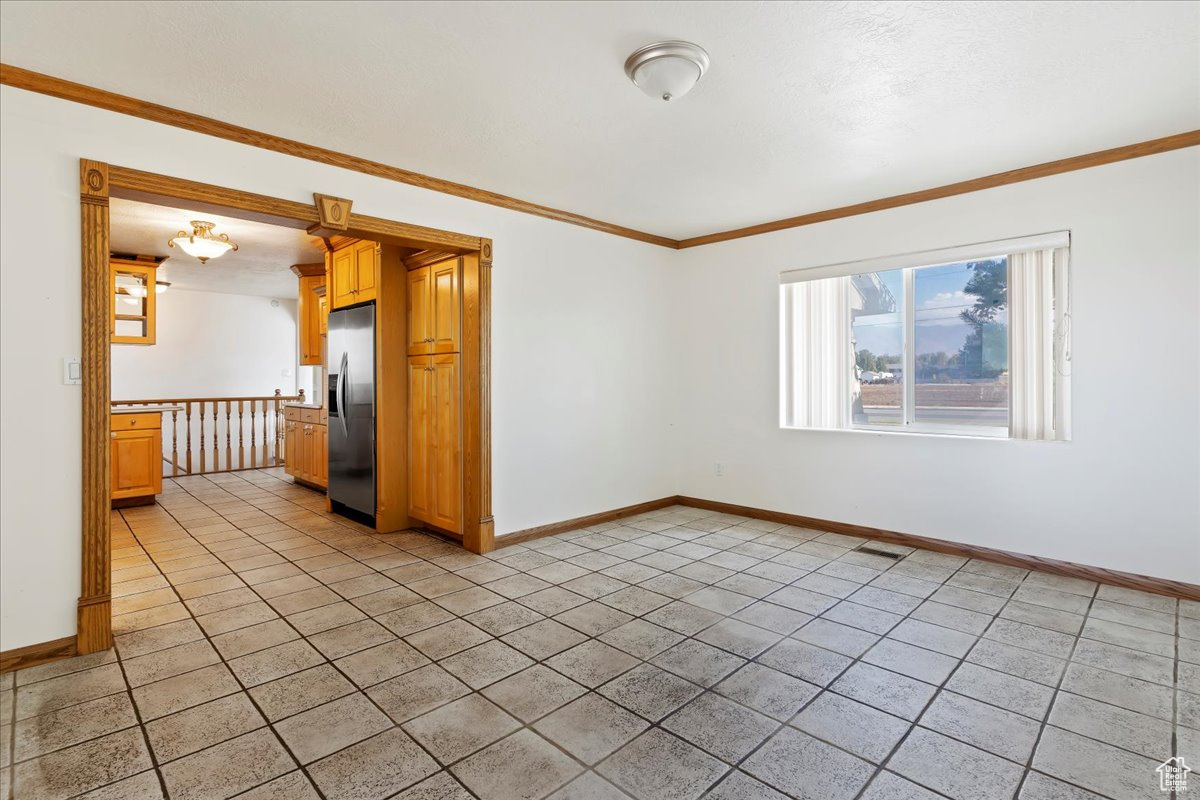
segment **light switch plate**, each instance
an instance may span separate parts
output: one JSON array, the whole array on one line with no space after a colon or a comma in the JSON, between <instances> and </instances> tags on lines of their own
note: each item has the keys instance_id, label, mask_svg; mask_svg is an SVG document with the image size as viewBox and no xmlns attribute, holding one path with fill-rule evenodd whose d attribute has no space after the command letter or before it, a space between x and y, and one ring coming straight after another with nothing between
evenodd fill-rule
<instances>
[{"instance_id":1,"label":"light switch plate","mask_svg":"<svg viewBox=\"0 0 1200 800\"><path fill-rule=\"evenodd\" d=\"M81 384L82 377L81 362L79 357L65 357L63 360L63 381L64 385L77 385Z\"/></svg>"}]
</instances>

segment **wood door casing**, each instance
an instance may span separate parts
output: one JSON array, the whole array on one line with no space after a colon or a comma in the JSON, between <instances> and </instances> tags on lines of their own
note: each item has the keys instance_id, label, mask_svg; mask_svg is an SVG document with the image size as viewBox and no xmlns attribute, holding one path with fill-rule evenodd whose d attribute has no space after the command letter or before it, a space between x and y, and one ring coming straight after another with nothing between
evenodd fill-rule
<instances>
[{"instance_id":1,"label":"wood door casing","mask_svg":"<svg viewBox=\"0 0 1200 800\"><path fill-rule=\"evenodd\" d=\"M461 472L461 384L459 372L459 356L455 354L440 354L432 357L432 384L433 404L430 428L432 494L430 523L449 531L457 533L461 531L462 487Z\"/></svg>"},{"instance_id":2,"label":"wood door casing","mask_svg":"<svg viewBox=\"0 0 1200 800\"><path fill-rule=\"evenodd\" d=\"M433 339L431 343L431 353L459 353L460 309L460 258L454 258L429 267L430 303L429 337Z\"/></svg>"},{"instance_id":3,"label":"wood door casing","mask_svg":"<svg viewBox=\"0 0 1200 800\"><path fill-rule=\"evenodd\" d=\"M111 601L110 412L111 349L109 345L110 257L109 198L152 195L171 207L210 206L242 218L306 229L321 220L311 204L80 158L79 163L79 193L81 228L82 332L82 473L80 594L77 604L77 649L83 655L112 647ZM464 253L462 341L464 490L463 544L474 553L487 553L494 549L494 524L492 516L490 450L490 332L492 240L362 215L352 215L352 234L414 251ZM406 485L403 468L399 470L394 486ZM394 353L401 352L404 330L401 326ZM404 442L405 432L398 429L394 441ZM403 386L405 374L393 369ZM332 252L328 272L332 288ZM330 292L330 308L336 307Z\"/></svg>"},{"instance_id":4,"label":"wood door casing","mask_svg":"<svg viewBox=\"0 0 1200 800\"><path fill-rule=\"evenodd\" d=\"M409 490L409 515L424 520L430 520L432 513L432 501L431 448L430 433L432 421L433 384L432 369L432 358L426 355L408 358L409 378L409 451L408 468Z\"/></svg>"}]
</instances>

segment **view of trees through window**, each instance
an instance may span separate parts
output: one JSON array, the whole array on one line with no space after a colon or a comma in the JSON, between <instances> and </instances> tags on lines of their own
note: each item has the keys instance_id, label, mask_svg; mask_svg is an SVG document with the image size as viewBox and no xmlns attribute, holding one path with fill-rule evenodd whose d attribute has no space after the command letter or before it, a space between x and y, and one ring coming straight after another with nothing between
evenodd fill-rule
<instances>
[{"instance_id":1,"label":"view of trees through window","mask_svg":"<svg viewBox=\"0 0 1200 800\"><path fill-rule=\"evenodd\" d=\"M860 274L851 277L851 332L856 357L855 374L859 388L852 412L856 425L889 425L918 424L1002 428L1008 425L1008 267L1006 257L944 265ZM911 409L905 406L905 384L912 381ZM911 343L912 357L906 364L905 343ZM911 305L905 293L912 292Z\"/></svg>"}]
</instances>

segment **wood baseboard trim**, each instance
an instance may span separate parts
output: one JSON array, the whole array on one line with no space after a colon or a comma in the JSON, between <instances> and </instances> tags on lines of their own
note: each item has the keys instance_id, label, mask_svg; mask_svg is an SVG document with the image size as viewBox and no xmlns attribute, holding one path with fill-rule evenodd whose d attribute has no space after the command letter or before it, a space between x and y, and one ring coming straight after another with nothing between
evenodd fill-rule
<instances>
[{"instance_id":1,"label":"wood baseboard trim","mask_svg":"<svg viewBox=\"0 0 1200 800\"><path fill-rule=\"evenodd\" d=\"M35 644L0 652L0 673L5 673L69 657L76 655L76 636L63 637L65 638Z\"/></svg>"},{"instance_id":2,"label":"wood baseboard trim","mask_svg":"<svg viewBox=\"0 0 1200 800\"><path fill-rule=\"evenodd\" d=\"M1124 588L1191 600L1200 601L1200 585L1192 584L996 549L870 527L684 496L674 498L678 504L698 508L876 540L971 558L1068 577L1100 582Z\"/></svg>"},{"instance_id":3,"label":"wood baseboard trim","mask_svg":"<svg viewBox=\"0 0 1200 800\"><path fill-rule=\"evenodd\" d=\"M675 504L679 498L670 496L603 512L522 530L496 537L495 542L497 549L558 534L585 527L668 507Z\"/></svg>"}]
</instances>

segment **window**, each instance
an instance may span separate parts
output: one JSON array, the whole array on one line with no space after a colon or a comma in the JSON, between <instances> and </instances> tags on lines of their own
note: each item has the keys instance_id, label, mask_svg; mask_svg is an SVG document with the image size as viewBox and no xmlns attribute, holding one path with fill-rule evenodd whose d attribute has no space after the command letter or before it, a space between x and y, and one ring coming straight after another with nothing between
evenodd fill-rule
<instances>
[{"instance_id":1,"label":"window","mask_svg":"<svg viewBox=\"0 0 1200 800\"><path fill-rule=\"evenodd\" d=\"M1069 296L1067 278L1069 234L1063 233L786 273L781 276L781 424L785 427L877 430L1054 440L1069 439Z\"/></svg>"}]
</instances>

